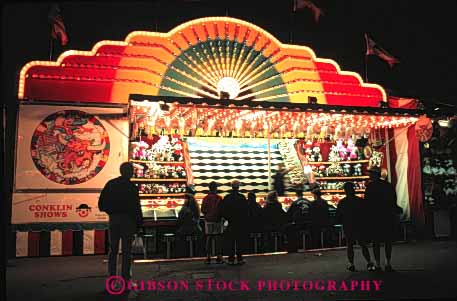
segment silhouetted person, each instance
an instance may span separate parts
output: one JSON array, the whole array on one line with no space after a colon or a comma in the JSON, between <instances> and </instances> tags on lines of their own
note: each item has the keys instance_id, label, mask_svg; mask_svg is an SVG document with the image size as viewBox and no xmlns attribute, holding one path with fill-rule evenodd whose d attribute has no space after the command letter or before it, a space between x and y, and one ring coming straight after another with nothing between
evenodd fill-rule
<instances>
[{"instance_id":1,"label":"silhouetted person","mask_svg":"<svg viewBox=\"0 0 457 301\"><path fill-rule=\"evenodd\" d=\"M298 248L298 243L299 239L298 235L300 230L304 230L308 226L310 222L310 207L311 203L303 197L303 191L300 189L296 189L296 199L292 203L287 212L287 219L288 223L286 229L288 237L288 252L296 252Z\"/></svg>"},{"instance_id":2,"label":"silhouetted person","mask_svg":"<svg viewBox=\"0 0 457 301\"><path fill-rule=\"evenodd\" d=\"M178 214L177 225L176 223L177 228L176 232L177 236L176 250L178 255L184 255L186 236L192 235L197 237L197 250L198 248L200 239L202 235L202 230L199 223L200 219L200 210L198 204L195 199L195 190L190 186L186 188L185 199L184 203L180 210Z\"/></svg>"},{"instance_id":3,"label":"silhouetted person","mask_svg":"<svg viewBox=\"0 0 457 301\"><path fill-rule=\"evenodd\" d=\"M257 204L256 195L254 192L249 192L248 195L247 199L248 205L248 214L249 232L262 232L263 230L263 225L262 208L258 202Z\"/></svg>"},{"instance_id":4,"label":"silhouetted person","mask_svg":"<svg viewBox=\"0 0 457 301\"><path fill-rule=\"evenodd\" d=\"M284 196L286 191L286 189L284 181L286 174L287 174L292 170L290 169L286 169L284 164L280 163L278 166L278 169L273 177L273 190L277 192L278 196Z\"/></svg>"},{"instance_id":5,"label":"silhouetted person","mask_svg":"<svg viewBox=\"0 0 457 301\"><path fill-rule=\"evenodd\" d=\"M340 200L337 207L336 216L337 222L343 225L343 229L346 240L347 248L348 267L346 268L350 271L355 271L354 258L354 246L357 241L362 249L362 253L367 263L367 270L374 270L374 265L371 261L370 254L366 243L367 237L365 226L368 212L364 210L366 206L363 199L355 195L355 185L351 182L346 182L343 187L346 195L347 196Z\"/></svg>"},{"instance_id":6,"label":"silhouetted person","mask_svg":"<svg viewBox=\"0 0 457 301\"><path fill-rule=\"evenodd\" d=\"M314 184L311 192L314 197L314 201L310 205L310 211L311 233L314 247L317 248L318 246L323 247L323 240L320 244L321 235L325 235L324 234L328 227L330 222L329 219L329 206L327 202L321 198L322 193L318 185Z\"/></svg>"},{"instance_id":7,"label":"silhouetted person","mask_svg":"<svg viewBox=\"0 0 457 301\"><path fill-rule=\"evenodd\" d=\"M129 180L133 176L134 170L133 165L129 162L123 162L120 167L120 172L121 176L107 182L102 191L99 198L98 206L100 210L106 212L109 216L109 239L110 243L109 252L108 272L110 276L116 275L117 259L120 239L122 242L122 267L121 276L127 280L131 277L130 271L131 261L131 249L134 236L143 224L143 220L140 201L138 187Z\"/></svg>"},{"instance_id":8,"label":"silhouetted person","mask_svg":"<svg viewBox=\"0 0 457 301\"><path fill-rule=\"evenodd\" d=\"M310 222L310 207L311 203L303 197L303 191L300 189L296 189L296 199L292 203L287 212L288 222L300 225L303 225Z\"/></svg>"},{"instance_id":9,"label":"silhouetted person","mask_svg":"<svg viewBox=\"0 0 457 301\"><path fill-rule=\"evenodd\" d=\"M385 254L386 260L385 271L392 271L391 261L392 249L392 242L395 238L397 230L397 215L401 212L401 208L397 206L397 199L395 190L392 184L386 181L380 179L381 171L379 168L372 168L369 170L370 176L370 182L367 184L365 192L365 201L367 206L369 226L371 239L373 240L373 251L376 263L376 270L382 270L380 260L380 244L383 242L385 246Z\"/></svg>"},{"instance_id":10,"label":"silhouetted person","mask_svg":"<svg viewBox=\"0 0 457 301\"><path fill-rule=\"evenodd\" d=\"M284 227L287 222L287 216L285 211L283 210L282 205L278 200L278 195L276 191L271 191L267 196L266 203L262 210L262 216L265 221L264 227L265 231L272 231L279 232L283 231Z\"/></svg>"},{"instance_id":11,"label":"silhouetted person","mask_svg":"<svg viewBox=\"0 0 457 301\"><path fill-rule=\"evenodd\" d=\"M248 205L245 196L239 192L240 182L236 180L231 182L232 190L225 196L220 205L220 215L228 221L228 226L224 233L224 238L226 247L226 251L228 255L228 264L233 265L235 258L235 246L238 265L239 264L244 264L243 254L244 254L246 246L248 231L246 228L248 224Z\"/></svg>"},{"instance_id":12,"label":"silhouetted person","mask_svg":"<svg viewBox=\"0 0 457 301\"><path fill-rule=\"evenodd\" d=\"M273 237L273 232L278 232L283 233L286 227L287 221L287 216L285 211L283 210L282 205L278 200L278 195L276 191L271 191L267 196L265 205L262 210L262 215L265 222L264 225L264 231L266 235L269 239L270 244L272 244L271 240L274 236Z\"/></svg>"},{"instance_id":13,"label":"silhouetted person","mask_svg":"<svg viewBox=\"0 0 457 301\"><path fill-rule=\"evenodd\" d=\"M214 240L217 256L216 263L223 263L223 246L221 242L221 235L223 231L223 227L220 214L220 202L222 201L222 197L217 194L217 183L213 181L209 184L209 193L203 198L201 210L205 218L206 249L207 257L205 263L211 263L211 244Z\"/></svg>"}]
</instances>

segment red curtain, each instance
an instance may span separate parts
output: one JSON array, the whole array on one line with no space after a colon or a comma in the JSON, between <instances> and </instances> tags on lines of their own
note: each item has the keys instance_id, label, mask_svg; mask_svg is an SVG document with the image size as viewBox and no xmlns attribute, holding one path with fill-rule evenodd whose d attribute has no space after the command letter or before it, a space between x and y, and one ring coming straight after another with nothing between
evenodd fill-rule
<instances>
[{"instance_id":1,"label":"red curtain","mask_svg":"<svg viewBox=\"0 0 457 301\"><path fill-rule=\"evenodd\" d=\"M423 204L422 186L421 171L421 160L420 155L419 142L417 138L416 138L414 126L410 126L407 133L408 141L408 169L407 173L408 177L408 186L410 206L410 211L412 219L419 231L425 225L425 220Z\"/></svg>"}]
</instances>

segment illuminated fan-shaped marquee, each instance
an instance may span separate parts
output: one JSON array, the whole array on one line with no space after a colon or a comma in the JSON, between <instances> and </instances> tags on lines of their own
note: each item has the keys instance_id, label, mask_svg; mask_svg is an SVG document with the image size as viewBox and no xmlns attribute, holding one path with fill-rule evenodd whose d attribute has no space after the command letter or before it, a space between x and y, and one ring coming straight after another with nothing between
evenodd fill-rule
<instances>
[{"instance_id":1,"label":"illuminated fan-shaped marquee","mask_svg":"<svg viewBox=\"0 0 457 301\"><path fill-rule=\"evenodd\" d=\"M283 44L270 34L257 26L237 19L225 17L212 17L199 19L185 23L166 33L144 32L131 32L124 41L102 41L96 44L92 51L65 51L56 62L30 62L21 70L18 97L24 99L127 103L131 94L199 98L228 98L236 100L268 101L275 102L308 102L309 97L313 97L323 104L367 106L378 106L380 101L386 101L385 91L379 85L363 83L359 75L353 72L341 71L333 60L317 58L309 47Z\"/></svg>"}]
</instances>

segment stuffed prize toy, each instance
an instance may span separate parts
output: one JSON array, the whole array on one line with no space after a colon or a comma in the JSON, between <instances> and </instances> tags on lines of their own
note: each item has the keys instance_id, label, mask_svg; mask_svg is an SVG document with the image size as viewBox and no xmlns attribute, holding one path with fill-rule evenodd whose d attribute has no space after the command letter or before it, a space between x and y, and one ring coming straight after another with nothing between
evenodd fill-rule
<instances>
[{"instance_id":1,"label":"stuffed prize toy","mask_svg":"<svg viewBox=\"0 0 457 301\"><path fill-rule=\"evenodd\" d=\"M325 171L326 169L325 165L320 165L318 171L319 176L322 177L325 175Z\"/></svg>"},{"instance_id":2,"label":"stuffed prize toy","mask_svg":"<svg viewBox=\"0 0 457 301\"><path fill-rule=\"evenodd\" d=\"M432 168L430 164L430 158L425 158L424 161L423 173L429 175L433 174L432 173Z\"/></svg>"},{"instance_id":3,"label":"stuffed prize toy","mask_svg":"<svg viewBox=\"0 0 457 301\"><path fill-rule=\"evenodd\" d=\"M347 150L345 146L343 144L343 140L341 139L340 138L337 142L336 146L338 151L339 156L343 161L347 159Z\"/></svg>"},{"instance_id":4,"label":"stuffed prize toy","mask_svg":"<svg viewBox=\"0 0 457 301\"><path fill-rule=\"evenodd\" d=\"M140 151L139 142L132 142L133 147L134 146L132 150L132 155L134 160L139 160L140 155L139 153Z\"/></svg>"},{"instance_id":5,"label":"stuffed prize toy","mask_svg":"<svg viewBox=\"0 0 457 301\"><path fill-rule=\"evenodd\" d=\"M329 157L329 161L332 162L336 162L341 161L341 159L339 155L338 147L336 145L332 145L330 150Z\"/></svg>"},{"instance_id":6,"label":"stuffed prize toy","mask_svg":"<svg viewBox=\"0 0 457 301\"><path fill-rule=\"evenodd\" d=\"M350 176L351 174L351 165L349 164L344 164L342 167L343 171L343 175L346 176Z\"/></svg>"},{"instance_id":7,"label":"stuffed prize toy","mask_svg":"<svg viewBox=\"0 0 457 301\"><path fill-rule=\"evenodd\" d=\"M449 176L455 175L456 174L456 170L453 165L453 160L451 159L447 160L446 161L446 170L447 168L446 174Z\"/></svg>"},{"instance_id":8,"label":"stuffed prize toy","mask_svg":"<svg viewBox=\"0 0 457 301\"><path fill-rule=\"evenodd\" d=\"M357 160L358 158L358 149L354 144L353 140L350 138L349 138L347 143L347 147L348 155L350 160Z\"/></svg>"},{"instance_id":9,"label":"stuffed prize toy","mask_svg":"<svg viewBox=\"0 0 457 301\"><path fill-rule=\"evenodd\" d=\"M369 160L369 167L367 168L371 169L373 167L381 167L381 165L383 157L383 153L382 152L374 151L373 152Z\"/></svg>"},{"instance_id":10,"label":"stuffed prize toy","mask_svg":"<svg viewBox=\"0 0 457 301\"><path fill-rule=\"evenodd\" d=\"M454 181L453 179L447 179L444 181L444 185L443 190L446 196L453 196L457 194L457 186Z\"/></svg>"},{"instance_id":11,"label":"stuffed prize toy","mask_svg":"<svg viewBox=\"0 0 457 301\"><path fill-rule=\"evenodd\" d=\"M336 163L331 164L326 170L327 174L327 176L339 176L343 174L343 170L340 164L335 162Z\"/></svg>"},{"instance_id":12,"label":"stuffed prize toy","mask_svg":"<svg viewBox=\"0 0 457 301\"><path fill-rule=\"evenodd\" d=\"M186 176L186 172L184 168L185 167L179 166L176 167L176 171L177 173L179 178L185 178Z\"/></svg>"},{"instance_id":13,"label":"stuffed prize toy","mask_svg":"<svg viewBox=\"0 0 457 301\"><path fill-rule=\"evenodd\" d=\"M135 146L133 150L133 155L134 159L141 160L147 160L147 156L146 151L149 147L149 144L144 141L139 141L141 142L133 142L131 143Z\"/></svg>"},{"instance_id":14,"label":"stuffed prize toy","mask_svg":"<svg viewBox=\"0 0 457 301\"><path fill-rule=\"evenodd\" d=\"M179 136L179 135L174 134L176 135L173 135L171 140L172 150L173 151L172 156L174 161L183 161L183 155L182 157L183 151L183 147L182 142Z\"/></svg>"},{"instance_id":15,"label":"stuffed prize toy","mask_svg":"<svg viewBox=\"0 0 457 301\"><path fill-rule=\"evenodd\" d=\"M320 147L318 146L316 146L312 148L312 154L314 158L313 162L321 162L322 160L322 156L320 152Z\"/></svg>"},{"instance_id":16,"label":"stuffed prize toy","mask_svg":"<svg viewBox=\"0 0 457 301\"><path fill-rule=\"evenodd\" d=\"M353 168L354 168L353 175L356 176L361 176L362 174L362 164L358 163L359 164L355 164Z\"/></svg>"},{"instance_id":17,"label":"stuffed prize toy","mask_svg":"<svg viewBox=\"0 0 457 301\"><path fill-rule=\"evenodd\" d=\"M319 171L317 167L318 166L312 165L311 168L311 170L314 175L314 176L318 177L322 176L319 173ZM305 168L307 168L306 165ZM309 167L309 165L307 166ZM309 170L309 168L307 169Z\"/></svg>"},{"instance_id":18,"label":"stuffed prize toy","mask_svg":"<svg viewBox=\"0 0 457 301\"><path fill-rule=\"evenodd\" d=\"M144 176L144 167L143 165L134 163L133 165L134 167L134 174L136 178L143 178Z\"/></svg>"}]
</instances>

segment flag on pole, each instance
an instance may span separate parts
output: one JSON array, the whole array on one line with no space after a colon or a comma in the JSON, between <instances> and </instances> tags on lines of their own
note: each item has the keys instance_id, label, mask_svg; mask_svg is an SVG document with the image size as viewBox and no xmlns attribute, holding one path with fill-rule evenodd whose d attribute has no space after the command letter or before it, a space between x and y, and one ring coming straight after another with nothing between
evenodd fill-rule
<instances>
[{"instance_id":1,"label":"flag on pole","mask_svg":"<svg viewBox=\"0 0 457 301\"><path fill-rule=\"evenodd\" d=\"M62 46L65 46L68 42L68 37L63 20L63 18L60 13L60 9L57 5L53 5L48 15L48 21L50 22L51 26L51 35L53 39L59 40Z\"/></svg>"},{"instance_id":2,"label":"flag on pole","mask_svg":"<svg viewBox=\"0 0 457 301\"><path fill-rule=\"evenodd\" d=\"M373 40L366 34L365 33L366 45L367 49L366 52L366 56L371 55L376 55L388 63L390 67L392 67L396 64L399 63L399 60L390 54L385 50L382 48Z\"/></svg>"},{"instance_id":3,"label":"flag on pole","mask_svg":"<svg viewBox=\"0 0 457 301\"><path fill-rule=\"evenodd\" d=\"M294 12L307 8L311 10L314 16L315 22L318 23L319 21L320 16L322 16L325 14L324 13L321 8L317 7L312 1L306 0L294 0L293 10Z\"/></svg>"}]
</instances>

